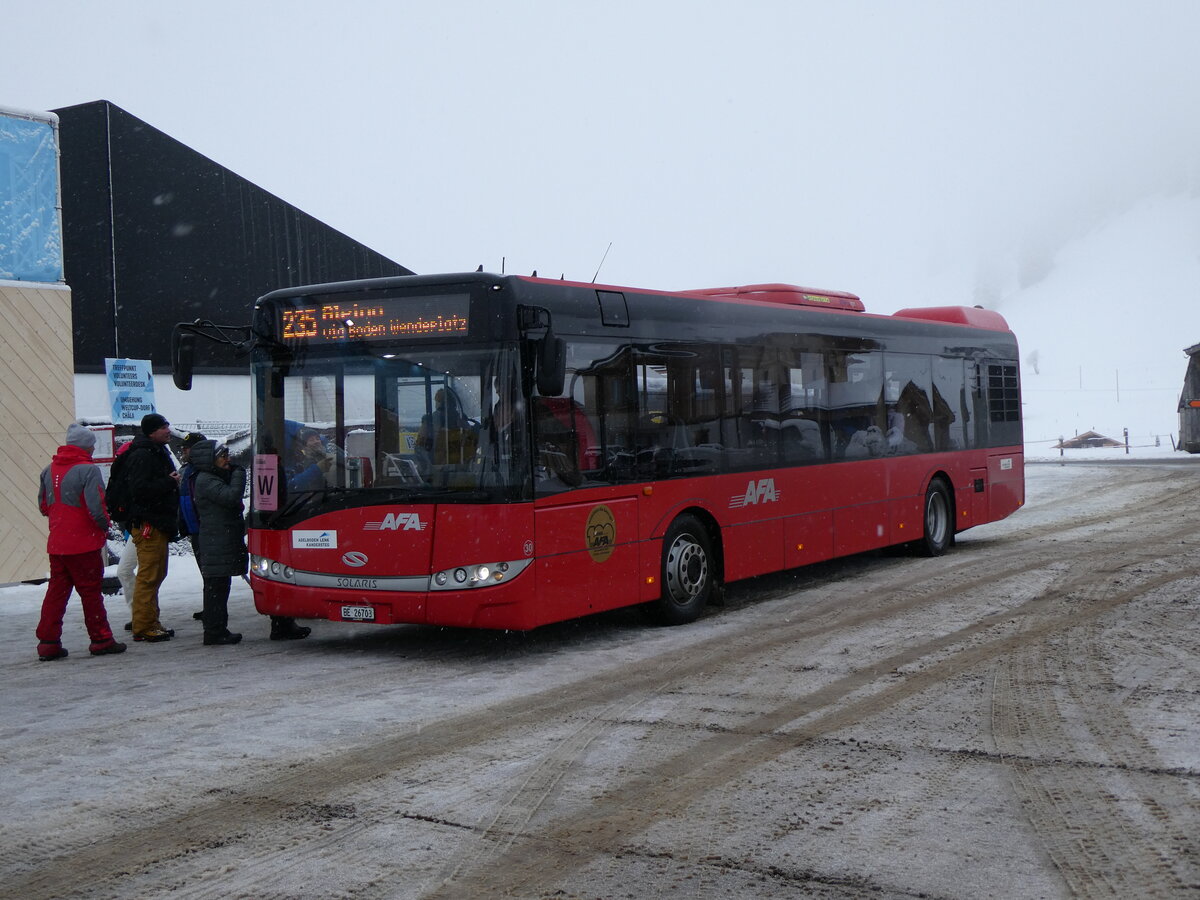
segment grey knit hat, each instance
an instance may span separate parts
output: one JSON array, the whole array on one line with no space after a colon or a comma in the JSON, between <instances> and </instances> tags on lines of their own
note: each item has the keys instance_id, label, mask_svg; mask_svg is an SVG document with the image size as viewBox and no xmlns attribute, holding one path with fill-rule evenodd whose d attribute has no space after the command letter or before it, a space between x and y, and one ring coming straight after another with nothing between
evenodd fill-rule
<instances>
[{"instance_id":1,"label":"grey knit hat","mask_svg":"<svg viewBox=\"0 0 1200 900\"><path fill-rule=\"evenodd\" d=\"M94 448L96 443L96 438L94 433L89 429L76 423L72 423L68 428L66 433L65 444L81 448L86 450Z\"/></svg>"}]
</instances>

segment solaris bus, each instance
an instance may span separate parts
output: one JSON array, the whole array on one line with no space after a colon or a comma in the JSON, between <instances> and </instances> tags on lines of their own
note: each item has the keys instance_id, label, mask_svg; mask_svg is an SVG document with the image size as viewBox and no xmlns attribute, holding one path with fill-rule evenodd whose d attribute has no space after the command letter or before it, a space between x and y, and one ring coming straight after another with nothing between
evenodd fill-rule
<instances>
[{"instance_id":1,"label":"solaris bus","mask_svg":"<svg viewBox=\"0 0 1200 900\"><path fill-rule=\"evenodd\" d=\"M252 588L258 612L304 618L521 630L619 607L642 605L664 623L695 620L728 582L899 544L941 555L961 530L1008 516L1025 502L1018 344L1000 314L976 307L942 306L872 316L855 295L778 284L668 292L477 272L364 280L277 290L257 300L244 343L251 353L253 473L248 526ZM198 321L176 329L176 383L190 384L191 341L215 327Z\"/></svg>"}]
</instances>

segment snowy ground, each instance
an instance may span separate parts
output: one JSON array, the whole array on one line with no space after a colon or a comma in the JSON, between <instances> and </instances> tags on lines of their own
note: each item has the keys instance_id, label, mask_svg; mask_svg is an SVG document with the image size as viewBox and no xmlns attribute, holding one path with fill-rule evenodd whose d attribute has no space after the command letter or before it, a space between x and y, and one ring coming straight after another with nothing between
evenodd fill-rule
<instances>
[{"instance_id":1,"label":"snowy ground","mask_svg":"<svg viewBox=\"0 0 1200 900\"><path fill-rule=\"evenodd\" d=\"M67 612L67 661L38 663L33 636L42 590L28 585L0 590L0 621L12 638L0 650L7 711L0 729L0 893L26 897L649 897L1183 897L1200 890L1200 640L1195 625L1200 607L1200 459L1174 453L1167 466L1144 454L1135 465L1029 465L1027 506L1008 520L971 531L941 560L874 554L732 586L726 607L683 629L651 628L629 610L520 634L318 623L307 642L272 643L243 583L233 587L231 625L247 637L236 647L200 646L198 574L190 557L173 558L161 605L176 640L105 658L88 657L77 602ZM117 627L127 618L117 597L108 604Z\"/></svg>"}]
</instances>

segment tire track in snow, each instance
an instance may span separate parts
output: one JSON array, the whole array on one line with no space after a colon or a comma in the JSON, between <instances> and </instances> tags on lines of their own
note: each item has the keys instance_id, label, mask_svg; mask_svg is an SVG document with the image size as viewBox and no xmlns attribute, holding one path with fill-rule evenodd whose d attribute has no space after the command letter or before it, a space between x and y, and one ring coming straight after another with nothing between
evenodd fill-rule
<instances>
[{"instance_id":1,"label":"tire track in snow","mask_svg":"<svg viewBox=\"0 0 1200 900\"><path fill-rule=\"evenodd\" d=\"M764 634L759 624L733 630L665 656L624 667L610 680L567 685L463 716L445 719L412 733L303 765L267 781L234 789L240 829L274 828L282 810L314 802L392 770L495 739L500 732L528 729L597 707L610 711L669 662L675 665L674 682L685 683L689 676L756 658L793 641L860 627L998 580L1037 570L1056 561L1060 548L1041 546L1036 537L1015 541L1002 570L963 581L939 574L929 581L929 565L917 564L898 593L883 590L864 608L848 608L841 597L795 605L802 621L783 624ZM661 811L682 810L693 796L816 736L836 730L996 656L1013 652L1012 635L989 641L987 633L1062 596L1054 590L1017 608L1004 610L969 627L880 660L864 661L859 672L753 719L747 728L759 736L748 741L745 729L725 735L703 735L694 747L665 762L674 772L694 761L702 764L684 779L691 789L674 796L660 796L643 777L614 788L594 812L564 819L588 835L581 845L560 820L540 834L521 833L489 859L493 876L498 869L514 885L527 884L531 872L522 861L531 848L549 847L564 872L619 845L622 837L643 828ZM147 871L190 854L200 854L215 841L227 836L230 794L146 818L145 825L121 825L92 849L63 840L56 858L39 870L5 882L24 896L53 896L94 887L99 879ZM882 673L938 654L950 656L902 682L858 698ZM570 752L548 763L544 775L526 782L533 797L573 759ZM479 880L479 868L458 868L449 896ZM1111 547L1096 542L1083 554L1093 569L1113 552ZM594 714L578 737L577 754L587 747L600 714ZM1076 621L1064 616L1040 627L1047 634L1069 629ZM734 763L726 771L714 772L697 755ZM1086 615L1097 616L1129 598L1089 608ZM520 826L520 818L500 812L496 825ZM652 800L657 804L653 816L638 814ZM1158 538L1178 536L1168 528L1156 527ZM965 571L980 561L977 557L957 567ZM509 802L515 807L521 803L519 790ZM956 653L962 642L977 644Z\"/></svg>"}]
</instances>

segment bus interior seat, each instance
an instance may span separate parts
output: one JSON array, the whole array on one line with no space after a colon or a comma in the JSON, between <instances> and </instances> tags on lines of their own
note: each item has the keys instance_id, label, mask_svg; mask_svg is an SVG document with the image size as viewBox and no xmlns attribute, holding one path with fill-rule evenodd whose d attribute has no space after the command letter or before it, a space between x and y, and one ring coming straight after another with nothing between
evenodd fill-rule
<instances>
[{"instance_id":1,"label":"bus interior seat","mask_svg":"<svg viewBox=\"0 0 1200 900\"><path fill-rule=\"evenodd\" d=\"M433 449L433 462L437 465L461 465L473 462L478 443L478 435L473 428L439 428L434 432Z\"/></svg>"},{"instance_id":2,"label":"bus interior seat","mask_svg":"<svg viewBox=\"0 0 1200 900\"><path fill-rule=\"evenodd\" d=\"M370 457L360 456L347 456L344 463L346 486L350 488L371 488L374 482L373 465Z\"/></svg>"},{"instance_id":3,"label":"bus interior seat","mask_svg":"<svg viewBox=\"0 0 1200 900\"><path fill-rule=\"evenodd\" d=\"M800 418L788 418L778 425L784 450L785 458L823 458L825 454L820 424L816 420Z\"/></svg>"},{"instance_id":4,"label":"bus interior seat","mask_svg":"<svg viewBox=\"0 0 1200 900\"><path fill-rule=\"evenodd\" d=\"M636 467L640 474L661 477L672 475L698 475L717 471L724 450L720 444L697 444L693 442L687 426L681 419L664 414L645 415L640 418L637 438Z\"/></svg>"},{"instance_id":5,"label":"bus interior seat","mask_svg":"<svg viewBox=\"0 0 1200 900\"><path fill-rule=\"evenodd\" d=\"M415 484L421 483L422 479L417 463L411 456L384 452L383 457L383 478L387 480L395 479L402 483Z\"/></svg>"}]
</instances>

